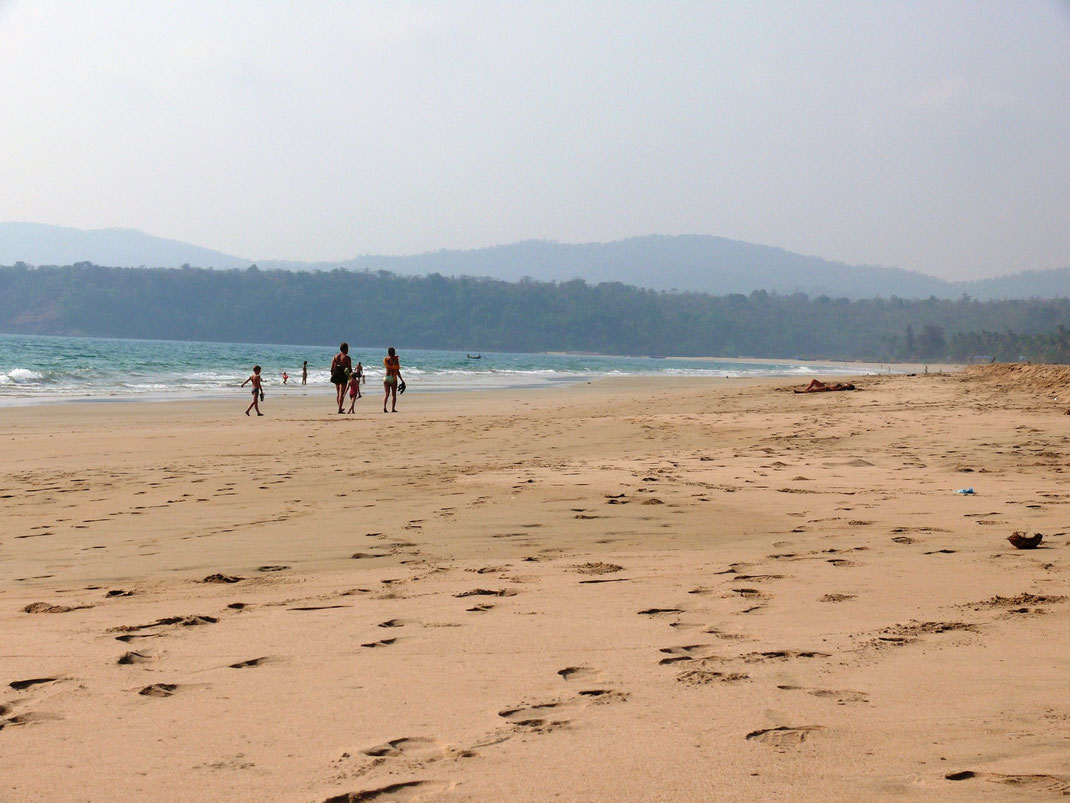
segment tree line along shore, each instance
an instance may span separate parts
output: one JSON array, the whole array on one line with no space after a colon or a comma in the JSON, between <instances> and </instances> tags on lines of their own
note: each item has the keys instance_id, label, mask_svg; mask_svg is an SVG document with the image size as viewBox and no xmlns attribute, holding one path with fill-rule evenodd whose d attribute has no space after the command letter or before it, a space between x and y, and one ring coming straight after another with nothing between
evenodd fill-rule
<instances>
[{"instance_id":1,"label":"tree line along shore","mask_svg":"<svg viewBox=\"0 0 1070 803\"><path fill-rule=\"evenodd\" d=\"M893 361L995 361L1070 362L1070 299L957 300L884 298L858 299L758 292L720 295L655 291L617 283L506 281L472 277L400 276L384 271L310 272L184 268L115 268L79 263L68 266L31 267L21 264L0 268L0 331L8 333L293 344L333 342L340 327L362 342L374 342L384 336L410 347L456 349L477 343L485 350L524 352L584 351L608 354L743 355L758 357Z\"/></svg>"}]
</instances>

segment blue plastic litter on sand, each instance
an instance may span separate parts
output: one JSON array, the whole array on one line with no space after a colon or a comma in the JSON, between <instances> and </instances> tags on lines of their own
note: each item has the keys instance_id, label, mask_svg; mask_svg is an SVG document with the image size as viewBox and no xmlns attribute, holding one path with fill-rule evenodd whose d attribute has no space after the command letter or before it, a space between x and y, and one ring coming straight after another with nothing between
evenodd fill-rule
<instances>
[{"instance_id":1,"label":"blue plastic litter on sand","mask_svg":"<svg viewBox=\"0 0 1070 803\"><path fill-rule=\"evenodd\" d=\"M960 489L956 491L956 494L963 495L975 495L975 492L972 486L968 488Z\"/></svg>"}]
</instances>

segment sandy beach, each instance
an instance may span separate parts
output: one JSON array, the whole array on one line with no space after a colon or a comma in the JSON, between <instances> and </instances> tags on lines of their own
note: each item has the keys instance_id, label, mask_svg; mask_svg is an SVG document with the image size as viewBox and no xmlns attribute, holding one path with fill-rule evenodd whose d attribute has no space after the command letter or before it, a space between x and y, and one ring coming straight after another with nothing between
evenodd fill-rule
<instances>
[{"instance_id":1,"label":"sandy beach","mask_svg":"<svg viewBox=\"0 0 1070 803\"><path fill-rule=\"evenodd\" d=\"M384 415L373 391L351 416L332 415L332 392L269 394L263 419L244 417L245 391L228 401L55 405L0 409L0 800L678 800L1041 799L1070 795L1070 491L1067 486L1069 371L995 366L949 374L858 377L856 392L795 395L786 379L617 379L546 390L405 394L398 415ZM1044 534L1040 549L1018 551L1005 539L1016 531Z\"/></svg>"}]
</instances>

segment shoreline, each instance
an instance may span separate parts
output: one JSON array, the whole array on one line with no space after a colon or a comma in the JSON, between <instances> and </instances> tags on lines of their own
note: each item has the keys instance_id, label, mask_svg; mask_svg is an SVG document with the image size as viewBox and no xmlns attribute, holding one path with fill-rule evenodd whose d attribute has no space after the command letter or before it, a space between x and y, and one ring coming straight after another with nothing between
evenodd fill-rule
<instances>
[{"instance_id":1,"label":"shoreline","mask_svg":"<svg viewBox=\"0 0 1070 803\"><path fill-rule=\"evenodd\" d=\"M630 356L645 359L663 359L692 362L719 362L739 364L763 364L841 367L849 368L856 367L864 370L894 368L890 371L882 370L874 371L883 375L890 375L922 371L928 366L931 373L962 371L967 365L963 363L882 362L845 360L834 360L748 357L744 356L729 357L725 356L680 356L668 355L653 357L649 355L614 355L589 352L538 352L551 356L584 356L620 358L625 359Z\"/></svg>"},{"instance_id":2,"label":"shoreline","mask_svg":"<svg viewBox=\"0 0 1070 803\"><path fill-rule=\"evenodd\" d=\"M669 380L688 382L708 380L716 381L779 380L803 384L811 377L794 374L761 374L738 376L722 376L714 374L691 375L671 373L644 372L624 375L597 374L555 378L539 382L526 382L500 386L458 388L454 387L414 387L417 395L433 395L462 393L527 392L568 388L595 383L619 381L633 384L655 379L660 383ZM13 409L38 406L119 404L126 405L142 402L148 404L224 401L245 395L246 391L235 392L231 389L181 394L163 391L150 391L128 395L102 396L24 396L0 397L0 409ZM335 392L330 385L309 385L310 390L290 390L301 385L264 384L268 394L265 403L314 395L330 397ZM867 376L889 376L887 373L868 372L856 374L836 374L836 379L861 378ZM854 368L856 364L844 363L813 363L827 367ZM376 390L363 392L369 398L378 395L378 382Z\"/></svg>"},{"instance_id":3,"label":"shoreline","mask_svg":"<svg viewBox=\"0 0 1070 803\"><path fill-rule=\"evenodd\" d=\"M436 406L455 403L459 399L491 399L515 393L525 398L573 390L578 387L615 392L620 389L635 387L635 376L598 376L590 379L565 380L547 384L463 389L451 388L424 390L399 396L399 407L425 406L424 400L434 401ZM126 408L134 408L141 404L152 409L167 405L179 407L187 405L194 409L201 405L229 409L235 405L244 407L249 401L248 395L243 389L231 394L157 398L147 396L116 398L48 399L24 404L0 402L0 410L20 411L71 406L82 408L106 408L114 404ZM278 404L288 410L317 405L328 417L339 415L332 411L334 392L332 388L317 387L316 391L284 394L269 393L261 404L267 409ZM657 389L667 386L682 389L705 383L715 386L725 383L728 378L717 376L644 375L658 378ZM356 413L339 417L350 419L361 417L361 413L382 415L377 406L382 397L379 393L365 393L362 399L358 400ZM792 381L793 377L760 375L732 378L733 384L752 383L774 383ZM804 384L800 376L795 384Z\"/></svg>"}]
</instances>

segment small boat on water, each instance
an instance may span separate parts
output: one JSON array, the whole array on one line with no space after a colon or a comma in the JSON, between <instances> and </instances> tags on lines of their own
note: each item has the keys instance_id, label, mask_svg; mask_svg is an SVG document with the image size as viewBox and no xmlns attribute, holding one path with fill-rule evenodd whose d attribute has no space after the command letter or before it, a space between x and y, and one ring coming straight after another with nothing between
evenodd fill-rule
<instances>
[{"instance_id":1,"label":"small boat on water","mask_svg":"<svg viewBox=\"0 0 1070 803\"><path fill-rule=\"evenodd\" d=\"M481 354L477 355L466 354L466 358L469 359L482 359L482 355Z\"/></svg>"}]
</instances>

